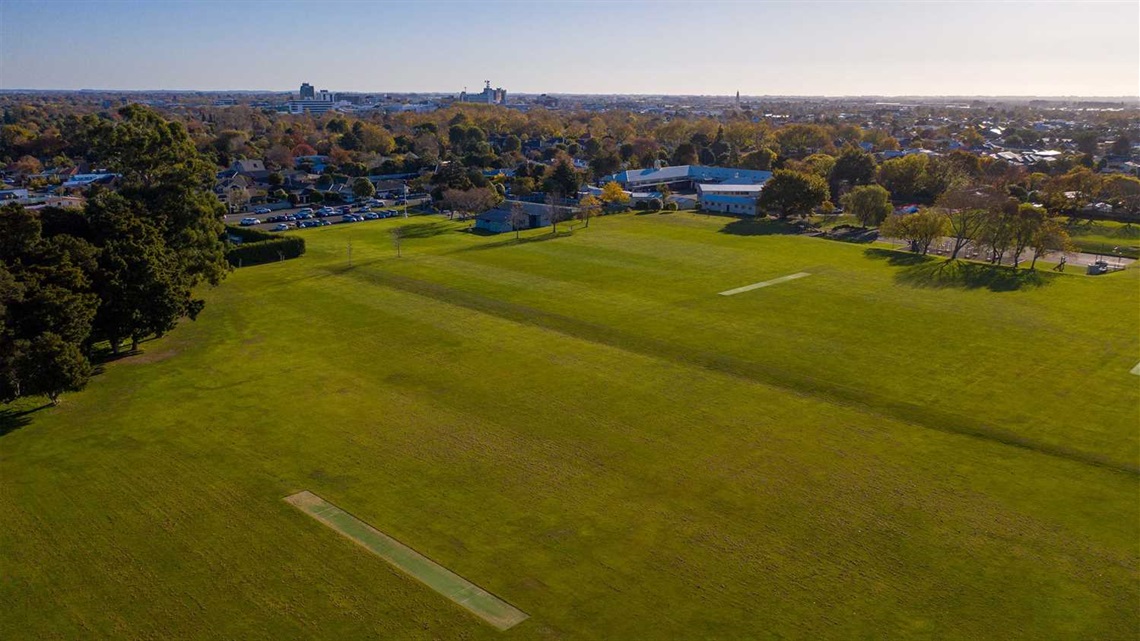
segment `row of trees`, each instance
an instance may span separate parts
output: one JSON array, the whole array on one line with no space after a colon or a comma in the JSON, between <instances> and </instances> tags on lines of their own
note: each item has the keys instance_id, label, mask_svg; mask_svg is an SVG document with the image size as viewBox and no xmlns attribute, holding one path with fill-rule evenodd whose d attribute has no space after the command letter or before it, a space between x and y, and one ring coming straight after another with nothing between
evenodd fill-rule
<instances>
[{"instance_id":1,"label":"row of trees","mask_svg":"<svg viewBox=\"0 0 1140 641\"><path fill-rule=\"evenodd\" d=\"M977 248L989 262L1000 266L1007 259L1016 268L1027 254L1031 258L1030 269L1034 269L1038 258L1052 251L1071 251L1072 245L1065 227L1042 208L1010 198L992 186L964 183L950 188L934 207L922 209L912 214L887 217L880 228L881 235L906 240L914 252L926 254L934 243L942 239L949 239L948 260L954 260L968 247Z\"/></svg>"},{"instance_id":2,"label":"row of trees","mask_svg":"<svg viewBox=\"0 0 1140 641\"><path fill-rule=\"evenodd\" d=\"M104 164L120 174L120 189L92 194L83 210L45 209L36 212L11 203L0 209L0 400L7 401L24 396L45 395L54 403L62 392L81 388L87 381L97 344L105 344L117 354L126 340L136 350L141 339L169 332L181 317L195 318L204 302L193 297L193 288L204 283L217 284L227 272L222 239L221 205L210 190L214 180L214 166L197 152L183 125L166 121L149 109L134 104L119 111L118 118L88 123L84 141Z\"/></svg>"}]
</instances>

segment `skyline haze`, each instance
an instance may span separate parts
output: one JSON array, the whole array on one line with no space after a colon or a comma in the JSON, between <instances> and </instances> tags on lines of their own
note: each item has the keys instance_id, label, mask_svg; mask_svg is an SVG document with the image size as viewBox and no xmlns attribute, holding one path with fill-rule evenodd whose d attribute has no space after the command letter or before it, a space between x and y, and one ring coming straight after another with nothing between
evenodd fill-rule
<instances>
[{"instance_id":1,"label":"skyline haze","mask_svg":"<svg viewBox=\"0 0 1140 641\"><path fill-rule=\"evenodd\" d=\"M0 89L100 89L105 90L294 91L302 80L339 92L455 92L479 89L485 79L514 93L693 95L896 96L1136 96L1140 91L1140 6L1136 3L1013 2L1001 3L949 2L763 2L733 3L563 2L532 5L516 2L334 2L318 4L251 2L156 3L5 0L0 6Z\"/></svg>"}]
</instances>

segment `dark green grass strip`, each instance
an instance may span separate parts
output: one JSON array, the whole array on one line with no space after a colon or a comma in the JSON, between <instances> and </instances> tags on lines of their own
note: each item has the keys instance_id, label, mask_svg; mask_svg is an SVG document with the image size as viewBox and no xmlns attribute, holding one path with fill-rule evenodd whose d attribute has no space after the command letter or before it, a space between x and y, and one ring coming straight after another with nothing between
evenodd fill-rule
<instances>
[{"instance_id":1,"label":"dark green grass strip","mask_svg":"<svg viewBox=\"0 0 1140 641\"><path fill-rule=\"evenodd\" d=\"M1036 440L974 418L869 392L837 382L778 369L718 352L698 349L641 335L520 304L488 297L480 294L380 270L338 270L328 272L352 277L517 322L539 327L581 339L652 357L703 368L788 390L794 393L812 396L904 421L913 425L952 434L963 435L1025 449L1066 460L1102 467L1133 475L1140 475L1140 466L1076 448Z\"/></svg>"},{"instance_id":2,"label":"dark green grass strip","mask_svg":"<svg viewBox=\"0 0 1140 641\"><path fill-rule=\"evenodd\" d=\"M306 490L283 499L339 533L372 552L399 569L478 616L499 630L506 630L526 619L528 615L392 538L386 535L318 496Z\"/></svg>"}]
</instances>

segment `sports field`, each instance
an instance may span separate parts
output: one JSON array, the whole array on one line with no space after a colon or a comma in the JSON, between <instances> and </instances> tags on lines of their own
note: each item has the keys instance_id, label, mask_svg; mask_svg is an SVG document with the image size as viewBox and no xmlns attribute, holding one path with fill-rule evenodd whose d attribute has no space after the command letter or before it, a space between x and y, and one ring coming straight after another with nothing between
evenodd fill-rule
<instances>
[{"instance_id":1,"label":"sports field","mask_svg":"<svg viewBox=\"0 0 1140 641\"><path fill-rule=\"evenodd\" d=\"M1075 274L1003 275L862 245L776 234L776 225L675 213L607 216L570 235L475 236L440 218L400 219L308 230L305 258L237 271L211 291L202 317L145 346L145 354L110 363L85 391L29 415L8 407L0 417L0 604L0 639L236 639L1134 639L1140 617L1140 375L1140 268L1095 278ZM281 499L308 490L527 614L529 618L503 632ZM725 296L724 292L801 273L811 275ZM390 231L406 226L399 259Z\"/></svg>"}]
</instances>

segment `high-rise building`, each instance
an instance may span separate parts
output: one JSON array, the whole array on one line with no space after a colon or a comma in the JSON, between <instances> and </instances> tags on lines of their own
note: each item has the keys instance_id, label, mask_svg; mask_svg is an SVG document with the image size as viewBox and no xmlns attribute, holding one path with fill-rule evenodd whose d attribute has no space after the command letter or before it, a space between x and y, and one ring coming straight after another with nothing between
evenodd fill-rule
<instances>
[{"instance_id":1,"label":"high-rise building","mask_svg":"<svg viewBox=\"0 0 1140 641\"><path fill-rule=\"evenodd\" d=\"M490 81L488 79L482 92L478 94L468 94L465 90L460 94L459 101L486 104L505 104L506 100L506 90L499 88L492 89Z\"/></svg>"},{"instance_id":2,"label":"high-rise building","mask_svg":"<svg viewBox=\"0 0 1140 641\"><path fill-rule=\"evenodd\" d=\"M302 83L299 93L299 100L310 100L314 99L315 95L315 90L313 86L308 83Z\"/></svg>"}]
</instances>

